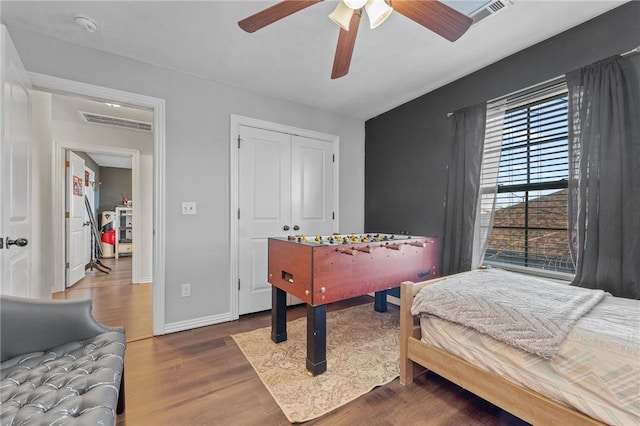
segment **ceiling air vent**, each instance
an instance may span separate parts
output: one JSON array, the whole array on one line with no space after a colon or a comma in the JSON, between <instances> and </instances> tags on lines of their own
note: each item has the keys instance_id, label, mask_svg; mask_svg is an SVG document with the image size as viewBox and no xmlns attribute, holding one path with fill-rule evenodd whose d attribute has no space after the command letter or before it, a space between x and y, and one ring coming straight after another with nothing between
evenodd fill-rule
<instances>
[{"instance_id":1,"label":"ceiling air vent","mask_svg":"<svg viewBox=\"0 0 640 426\"><path fill-rule=\"evenodd\" d=\"M99 114L80 111L80 113L84 120L89 123L98 124L135 130L150 132L152 131L152 124L148 122L127 119Z\"/></svg>"},{"instance_id":2,"label":"ceiling air vent","mask_svg":"<svg viewBox=\"0 0 640 426\"><path fill-rule=\"evenodd\" d=\"M498 12L503 9L507 7L511 2L510 0L495 0L489 2L485 5L473 12L470 16L473 20L474 24L487 17Z\"/></svg>"}]
</instances>

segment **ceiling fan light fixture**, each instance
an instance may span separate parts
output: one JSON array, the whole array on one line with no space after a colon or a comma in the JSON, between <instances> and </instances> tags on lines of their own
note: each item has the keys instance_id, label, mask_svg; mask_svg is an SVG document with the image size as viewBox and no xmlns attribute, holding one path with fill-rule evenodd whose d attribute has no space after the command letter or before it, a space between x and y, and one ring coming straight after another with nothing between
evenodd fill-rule
<instances>
[{"instance_id":1,"label":"ceiling fan light fixture","mask_svg":"<svg viewBox=\"0 0 640 426\"><path fill-rule=\"evenodd\" d=\"M347 6L353 10L356 10L362 8L367 2L367 0L342 0Z\"/></svg>"},{"instance_id":2,"label":"ceiling fan light fixture","mask_svg":"<svg viewBox=\"0 0 640 426\"><path fill-rule=\"evenodd\" d=\"M365 6L366 11L369 18L370 24L370 28L373 29L383 23L390 15L393 9L385 0L368 0Z\"/></svg>"},{"instance_id":3,"label":"ceiling fan light fixture","mask_svg":"<svg viewBox=\"0 0 640 426\"><path fill-rule=\"evenodd\" d=\"M330 19L346 31L349 31L349 27L350 23L354 10L345 4L345 2L341 0L336 7L332 13L328 15Z\"/></svg>"}]
</instances>

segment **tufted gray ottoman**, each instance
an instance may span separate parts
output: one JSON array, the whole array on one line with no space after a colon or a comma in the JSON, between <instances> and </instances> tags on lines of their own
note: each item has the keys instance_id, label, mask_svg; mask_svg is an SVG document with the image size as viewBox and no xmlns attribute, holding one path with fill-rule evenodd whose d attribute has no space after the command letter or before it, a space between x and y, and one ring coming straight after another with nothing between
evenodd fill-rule
<instances>
[{"instance_id":1,"label":"tufted gray ottoman","mask_svg":"<svg viewBox=\"0 0 640 426\"><path fill-rule=\"evenodd\" d=\"M91 314L91 301L50 301L0 296L0 425L60 424L71 425L115 425L116 413L124 410L124 372L125 336L123 330L107 328L96 321Z\"/></svg>"}]
</instances>

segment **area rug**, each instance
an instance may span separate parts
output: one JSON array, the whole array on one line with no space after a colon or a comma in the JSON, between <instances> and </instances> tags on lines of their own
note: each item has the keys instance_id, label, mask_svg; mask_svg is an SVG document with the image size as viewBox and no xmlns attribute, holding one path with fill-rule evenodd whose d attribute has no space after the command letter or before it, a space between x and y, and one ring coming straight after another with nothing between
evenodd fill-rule
<instances>
[{"instance_id":1,"label":"area rug","mask_svg":"<svg viewBox=\"0 0 640 426\"><path fill-rule=\"evenodd\" d=\"M275 345L270 338L272 328L268 327L232 336L290 422L294 423L308 421L331 411L365 394L377 386L384 385L399 376L399 311L391 306L386 313L376 313L370 303L327 313L327 371L313 378L306 370L306 318L301 318L287 323L288 340Z\"/></svg>"}]
</instances>

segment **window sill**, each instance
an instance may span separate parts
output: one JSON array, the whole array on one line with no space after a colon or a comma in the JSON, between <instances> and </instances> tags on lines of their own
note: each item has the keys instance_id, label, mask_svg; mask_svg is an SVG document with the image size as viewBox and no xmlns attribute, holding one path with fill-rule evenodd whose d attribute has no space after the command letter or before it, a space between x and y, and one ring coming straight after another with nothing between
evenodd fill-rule
<instances>
[{"instance_id":1,"label":"window sill","mask_svg":"<svg viewBox=\"0 0 640 426\"><path fill-rule=\"evenodd\" d=\"M539 276L557 281L563 284L569 284L573 281L575 274L532 268L515 265L511 265L503 263L497 262L485 261L484 264L489 266L520 273L527 275Z\"/></svg>"}]
</instances>

